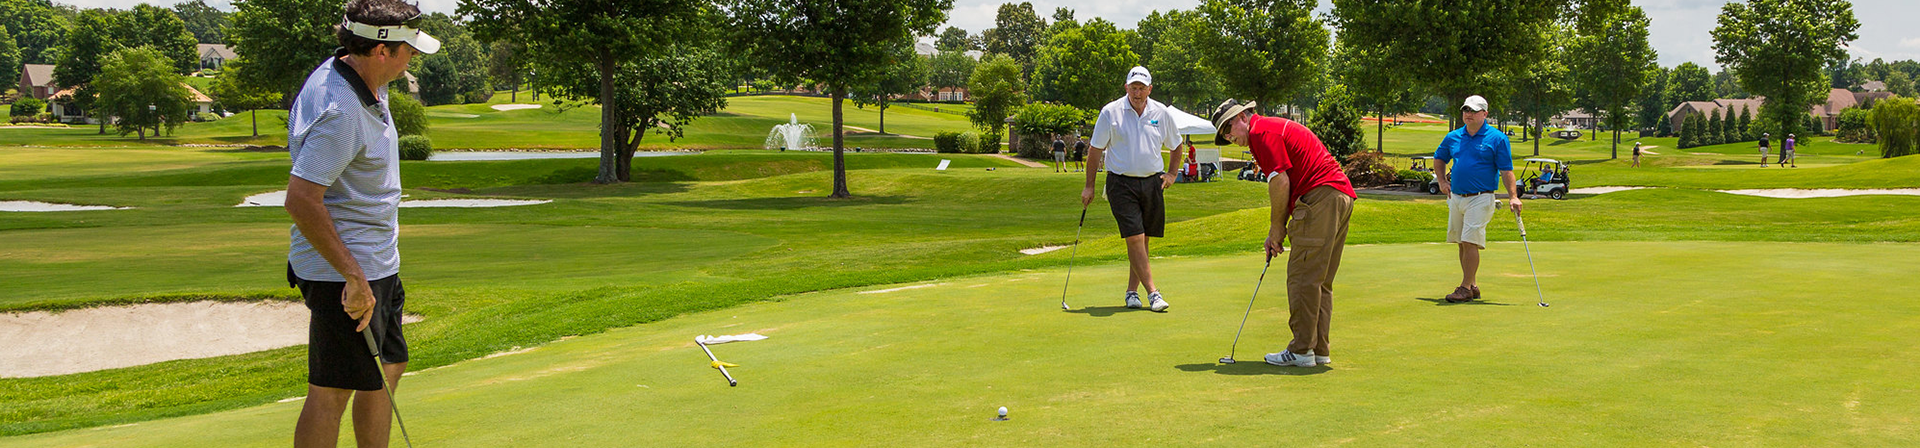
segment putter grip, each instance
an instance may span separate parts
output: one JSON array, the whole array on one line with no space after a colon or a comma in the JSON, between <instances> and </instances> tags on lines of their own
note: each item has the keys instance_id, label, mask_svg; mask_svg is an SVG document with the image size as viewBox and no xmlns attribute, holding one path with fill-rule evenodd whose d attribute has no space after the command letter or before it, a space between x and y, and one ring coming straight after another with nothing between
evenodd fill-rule
<instances>
[{"instance_id":1,"label":"putter grip","mask_svg":"<svg viewBox=\"0 0 1920 448\"><path fill-rule=\"evenodd\" d=\"M1524 222L1516 212L1516 220L1519 232L1521 236L1525 237L1527 233L1524 226Z\"/></svg>"},{"instance_id":2,"label":"putter grip","mask_svg":"<svg viewBox=\"0 0 1920 448\"><path fill-rule=\"evenodd\" d=\"M372 355L377 359L381 356L381 352L370 328L360 332L367 344Z\"/></svg>"}]
</instances>

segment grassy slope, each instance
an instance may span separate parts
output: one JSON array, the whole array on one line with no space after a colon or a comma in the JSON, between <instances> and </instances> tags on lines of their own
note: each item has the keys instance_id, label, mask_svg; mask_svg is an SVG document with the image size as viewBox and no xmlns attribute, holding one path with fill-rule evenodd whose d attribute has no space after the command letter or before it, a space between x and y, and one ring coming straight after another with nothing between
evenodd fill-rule
<instances>
[{"instance_id":1,"label":"grassy slope","mask_svg":"<svg viewBox=\"0 0 1920 448\"><path fill-rule=\"evenodd\" d=\"M1920 397L1905 383L1920 359L1904 349L1920 307L1902 298L1905 270L1880 258L1920 257L1920 247L1911 244L1545 243L1533 246L1553 309L1533 307L1527 268L1514 244L1497 244L1486 263L1486 303L1435 306L1453 273L1451 248L1435 245L1353 246L1341 271L1333 367L1282 369L1255 361L1285 341L1285 304L1275 287L1258 300L1235 366L1218 365L1258 267L1257 255L1166 259L1155 262L1175 305L1169 314L1122 311L1114 294L1126 275L1122 265L1108 264L1075 269L1074 312L1054 310L1061 269L942 279L933 287L872 294L836 291L706 313L549 344L526 353L471 362L410 376L400 394L412 434L422 446L844 446L848 444L950 446L1271 445L1279 428L1308 428L1315 443L1369 446L1796 446L1902 446L1920 441L1912 421ZM9 447L74 446L109 440L124 446L270 446L283 444L300 403L293 402L118 427L9 438ZM771 340L715 347L742 385L729 389L690 342L692 335L749 332L771 335ZM1843 282L1862 300L1805 301ZM999 405L1012 410L1010 422L987 421Z\"/></svg>"}]
</instances>

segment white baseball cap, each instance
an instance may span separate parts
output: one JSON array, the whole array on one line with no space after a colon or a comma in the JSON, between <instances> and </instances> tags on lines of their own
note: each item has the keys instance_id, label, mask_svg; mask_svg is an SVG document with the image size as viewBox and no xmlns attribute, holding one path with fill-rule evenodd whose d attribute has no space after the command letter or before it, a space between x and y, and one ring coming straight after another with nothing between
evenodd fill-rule
<instances>
[{"instance_id":1,"label":"white baseball cap","mask_svg":"<svg viewBox=\"0 0 1920 448\"><path fill-rule=\"evenodd\" d=\"M1484 97L1477 95L1467 97L1462 107L1463 110L1473 112L1480 112L1488 110L1488 103Z\"/></svg>"},{"instance_id":2,"label":"white baseball cap","mask_svg":"<svg viewBox=\"0 0 1920 448\"><path fill-rule=\"evenodd\" d=\"M1138 82L1148 86L1152 86L1152 77L1148 70L1142 66L1135 66L1129 70L1126 80L1127 84Z\"/></svg>"},{"instance_id":3,"label":"white baseball cap","mask_svg":"<svg viewBox=\"0 0 1920 448\"><path fill-rule=\"evenodd\" d=\"M415 27L419 18L411 19L400 25L374 25L357 22L343 16L343 26L355 35L376 41L391 42L405 42L424 54L435 54L442 44L439 40Z\"/></svg>"}]
</instances>

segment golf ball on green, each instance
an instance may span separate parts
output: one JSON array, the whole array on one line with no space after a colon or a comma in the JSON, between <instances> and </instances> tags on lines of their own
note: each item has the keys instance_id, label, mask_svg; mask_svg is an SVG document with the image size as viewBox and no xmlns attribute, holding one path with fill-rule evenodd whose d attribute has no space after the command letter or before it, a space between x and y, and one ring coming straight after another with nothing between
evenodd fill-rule
<instances>
[{"instance_id":1,"label":"golf ball on green","mask_svg":"<svg viewBox=\"0 0 1920 448\"><path fill-rule=\"evenodd\" d=\"M1005 418L1008 414L1008 409L1003 406L998 409L998 417Z\"/></svg>"}]
</instances>

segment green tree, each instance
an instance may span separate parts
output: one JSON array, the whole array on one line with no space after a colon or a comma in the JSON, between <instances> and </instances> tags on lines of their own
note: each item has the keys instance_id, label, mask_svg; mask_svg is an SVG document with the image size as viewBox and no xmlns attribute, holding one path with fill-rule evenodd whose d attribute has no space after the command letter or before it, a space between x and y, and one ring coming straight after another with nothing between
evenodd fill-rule
<instances>
[{"instance_id":1,"label":"green tree","mask_svg":"<svg viewBox=\"0 0 1920 448\"><path fill-rule=\"evenodd\" d=\"M1316 2L1308 0L1207 0L1196 9L1204 18L1204 32L1194 33L1194 42L1207 68L1220 75L1227 94L1254 100L1269 108L1280 106L1297 93L1300 88L1323 73L1323 63L1329 49L1330 35L1326 26L1311 14Z\"/></svg>"},{"instance_id":2,"label":"green tree","mask_svg":"<svg viewBox=\"0 0 1920 448\"><path fill-rule=\"evenodd\" d=\"M1723 138L1724 123L1722 117L1721 109L1716 109L1709 114L1701 143L1702 146L1711 145L1716 145L1725 143Z\"/></svg>"},{"instance_id":3,"label":"green tree","mask_svg":"<svg viewBox=\"0 0 1920 448\"><path fill-rule=\"evenodd\" d=\"M249 112L253 137L259 137L257 114L258 110L273 107L281 103L281 94L278 90L243 82L240 74L250 69L251 61L237 58L226 63L220 76L214 80L208 95L228 110L245 111Z\"/></svg>"},{"instance_id":4,"label":"green tree","mask_svg":"<svg viewBox=\"0 0 1920 448\"><path fill-rule=\"evenodd\" d=\"M1364 135L1361 125L1362 114L1344 85L1336 84L1327 90L1316 112L1307 124L1321 140L1328 150L1342 163L1346 163L1347 157L1357 152L1365 150Z\"/></svg>"},{"instance_id":5,"label":"green tree","mask_svg":"<svg viewBox=\"0 0 1920 448\"><path fill-rule=\"evenodd\" d=\"M1738 141L1743 142L1756 140L1751 130L1752 118L1750 108L1743 104L1741 111L1737 127L1737 131Z\"/></svg>"},{"instance_id":6,"label":"green tree","mask_svg":"<svg viewBox=\"0 0 1920 448\"><path fill-rule=\"evenodd\" d=\"M1878 138L1878 146L1883 158L1899 157L1916 153L1916 145L1920 140L1920 107L1911 98L1893 97L1876 103L1872 111L1871 121Z\"/></svg>"},{"instance_id":7,"label":"green tree","mask_svg":"<svg viewBox=\"0 0 1920 448\"><path fill-rule=\"evenodd\" d=\"M1698 101L1710 101L1715 99L1716 94L1713 83L1712 76L1708 70L1692 62L1687 62L1681 64L1672 70L1671 79L1667 82L1666 103L1669 108L1674 107L1683 102Z\"/></svg>"},{"instance_id":8,"label":"green tree","mask_svg":"<svg viewBox=\"0 0 1920 448\"><path fill-rule=\"evenodd\" d=\"M29 96L23 96L12 103L8 114L13 117L32 117L44 112L46 109L46 102Z\"/></svg>"},{"instance_id":9,"label":"green tree","mask_svg":"<svg viewBox=\"0 0 1920 448\"><path fill-rule=\"evenodd\" d=\"M1017 4L1007 3L999 6L996 14L995 27L985 30L981 33L981 47L987 53L1006 55L1012 58L1021 66L1023 79L1031 74L1048 25L1035 11L1030 1Z\"/></svg>"},{"instance_id":10,"label":"green tree","mask_svg":"<svg viewBox=\"0 0 1920 448\"><path fill-rule=\"evenodd\" d=\"M1836 60L1826 70L1831 88L1853 89L1870 79L1864 79L1864 67L1856 60Z\"/></svg>"},{"instance_id":11,"label":"green tree","mask_svg":"<svg viewBox=\"0 0 1920 448\"><path fill-rule=\"evenodd\" d=\"M283 107L287 106L312 70L331 56L338 43L331 28L342 21L342 2L338 0L233 0L234 11L226 37L238 58L254 61L240 81L264 88L275 89L283 94Z\"/></svg>"},{"instance_id":12,"label":"green tree","mask_svg":"<svg viewBox=\"0 0 1920 448\"><path fill-rule=\"evenodd\" d=\"M1613 133L1612 156L1617 159L1621 130L1633 127L1637 119L1636 102L1656 69L1657 54L1648 41L1648 27L1650 22L1639 7L1625 6L1616 8L1599 8L1582 11L1583 20L1596 24L1593 28L1578 32L1568 48L1573 82L1579 86L1576 102L1599 114ZM1611 11L1608 15L1592 17L1598 10Z\"/></svg>"},{"instance_id":13,"label":"green tree","mask_svg":"<svg viewBox=\"0 0 1920 448\"><path fill-rule=\"evenodd\" d=\"M1669 137L1673 136L1671 123L1669 115L1662 114L1659 118L1656 127L1656 137Z\"/></svg>"},{"instance_id":14,"label":"green tree","mask_svg":"<svg viewBox=\"0 0 1920 448\"><path fill-rule=\"evenodd\" d=\"M1054 34L1041 49L1033 74L1033 96L1040 101L1056 101L1085 110L1096 110L1120 95L1127 71L1138 62L1138 56L1132 52L1125 36L1112 23L1097 18L1084 25Z\"/></svg>"},{"instance_id":15,"label":"green tree","mask_svg":"<svg viewBox=\"0 0 1920 448\"><path fill-rule=\"evenodd\" d=\"M936 54L928 62L928 84L935 89L952 88L967 88L968 79L972 74L977 61L960 51L946 50Z\"/></svg>"},{"instance_id":16,"label":"green tree","mask_svg":"<svg viewBox=\"0 0 1920 448\"><path fill-rule=\"evenodd\" d=\"M425 106L408 94L400 87L390 83L388 90L388 106L397 133L402 137L411 136L425 136L429 129L430 123L426 116Z\"/></svg>"},{"instance_id":17,"label":"green tree","mask_svg":"<svg viewBox=\"0 0 1920 448\"><path fill-rule=\"evenodd\" d=\"M72 28L67 35L54 71L54 84L61 86L72 86L73 92L66 103L80 110L93 112L100 118L109 116L97 110L97 86L92 82L101 73L105 58L122 47L116 36L117 31L126 28L120 24L122 17L107 10L89 9L81 12L74 20ZM100 119L99 133L105 134L108 120Z\"/></svg>"},{"instance_id":18,"label":"green tree","mask_svg":"<svg viewBox=\"0 0 1920 448\"><path fill-rule=\"evenodd\" d=\"M1198 13L1191 11L1170 11L1162 16L1168 23L1167 28L1157 31L1154 39L1141 39L1154 41L1152 54L1143 65L1153 69L1154 85L1154 96L1163 102L1202 115L1211 111L1210 107L1225 99L1225 88L1221 77L1204 66L1203 58L1194 41L1201 24ZM1146 34L1148 21L1142 20L1140 34Z\"/></svg>"},{"instance_id":19,"label":"green tree","mask_svg":"<svg viewBox=\"0 0 1920 448\"><path fill-rule=\"evenodd\" d=\"M1850 3L1818 0L1751 0L1745 3L1729 3L1723 6L1716 26L1711 33L1717 55L1715 60L1728 69L1747 92L1767 98L1760 114L1782 124L1784 133L1794 133L1804 126L1797 115L1804 115L1810 106L1824 100L1828 85L1822 71L1834 61L1846 59L1845 45L1858 37L1855 33L1859 25L1852 12Z\"/></svg>"},{"instance_id":20,"label":"green tree","mask_svg":"<svg viewBox=\"0 0 1920 448\"><path fill-rule=\"evenodd\" d=\"M19 72L23 63L20 50L11 34L4 24L0 24L0 79L13 80L19 80Z\"/></svg>"},{"instance_id":21,"label":"green tree","mask_svg":"<svg viewBox=\"0 0 1920 448\"><path fill-rule=\"evenodd\" d=\"M1905 72L1897 71L1890 72L1885 82L1887 86L1887 91L1903 97L1916 97L1916 86L1912 77Z\"/></svg>"},{"instance_id":22,"label":"green tree","mask_svg":"<svg viewBox=\"0 0 1920 448\"><path fill-rule=\"evenodd\" d=\"M1467 96L1478 94L1492 98L1503 89L1510 74L1524 72L1541 59L1542 42L1555 19L1567 7L1564 1L1550 0L1519 2L1499 0L1419 0L1396 2L1369 0L1333 0L1332 21L1346 43L1396 62L1405 76L1419 83L1420 90L1441 95L1456 108ZM1450 120L1457 120L1457 113L1449 113Z\"/></svg>"},{"instance_id":23,"label":"green tree","mask_svg":"<svg viewBox=\"0 0 1920 448\"><path fill-rule=\"evenodd\" d=\"M123 28L115 30L115 36L121 47L129 48L147 46L159 51L171 61L177 73L185 74L197 71L199 63L196 41L193 34L187 30L185 23L171 10L146 4L140 4L125 12L119 23Z\"/></svg>"},{"instance_id":24,"label":"green tree","mask_svg":"<svg viewBox=\"0 0 1920 448\"><path fill-rule=\"evenodd\" d=\"M962 52L970 50L976 50L978 45L973 37L965 30L957 27L949 26L940 33L935 45L936 49L943 52L948 51L958 51Z\"/></svg>"},{"instance_id":25,"label":"green tree","mask_svg":"<svg viewBox=\"0 0 1920 448\"><path fill-rule=\"evenodd\" d=\"M613 183L621 181L620 170L623 148L630 147L628 130L622 125L645 118L622 116L623 108L607 106L625 100L617 97L622 87L616 80L622 70L637 61L670 56L668 52L682 44L709 37L702 27L714 20L700 3L665 0L640 0L609 3L591 0L557 0L537 2L514 0L461 0L457 14L474 19L467 27L480 39L491 41L510 40L525 44L532 58L542 89L550 87L601 105L600 162L594 183ZM595 82L594 89L577 88L580 82Z\"/></svg>"},{"instance_id":26,"label":"green tree","mask_svg":"<svg viewBox=\"0 0 1920 448\"><path fill-rule=\"evenodd\" d=\"M990 54L976 66L968 82L970 93L974 100L974 108L969 113L969 118L976 128L987 130L980 140L982 144L996 145L1005 134L1005 119L1013 114L1016 109L1027 102L1027 86L1020 75L1020 67L1017 61L1005 55ZM995 154L999 151L988 151Z\"/></svg>"},{"instance_id":27,"label":"green tree","mask_svg":"<svg viewBox=\"0 0 1920 448\"><path fill-rule=\"evenodd\" d=\"M225 44L225 29L230 23L230 14L211 7L203 0L182 1L171 9L184 23L185 27L194 37L198 43L209 44Z\"/></svg>"},{"instance_id":28,"label":"green tree","mask_svg":"<svg viewBox=\"0 0 1920 448\"><path fill-rule=\"evenodd\" d=\"M114 117L114 126L121 136L137 132L143 141L150 129L156 136L163 128L168 132L187 121L193 106L191 97L185 85L180 82L172 61L159 51L150 47L118 49L104 57L102 70L94 82L99 95L97 109L102 117Z\"/></svg>"},{"instance_id":29,"label":"green tree","mask_svg":"<svg viewBox=\"0 0 1920 448\"><path fill-rule=\"evenodd\" d=\"M714 48L707 47L717 39L694 39L679 47L663 48L658 56L627 61L615 73L614 83L617 87L612 102L602 101L602 108L617 109L618 121L608 126L620 145L616 152L615 177L620 182L632 182L631 161L643 139L649 133L665 135L671 141L684 136L685 128L699 118L725 108L725 92L731 88L733 65ZM558 96L589 97L598 94L599 85L594 67L584 64L550 68L556 71L550 79L544 71L541 76Z\"/></svg>"},{"instance_id":30,"label":"green tree","mask_svg":"<svg viewBox=\"0 0 1920 448\"><path fill-rule=\"evenodd\" d=\"M1666 104L1664 99L1666 90L1666 86L1671 70L1656 66L1653 72L1649 73L1648 84L1642 89L1641 94L1636 100L1637 106L1637 122L1639 128L1652 128L1656 126L1662 116L1672 108L1675 104Z\"/></svg>"},{"instance_id":31,"label":"green tree","mask_svg":"<svg viewBox=\"0 0 1920 448\"><path fill-rule=\"evenodd\" d=\"M928 60L917 55L912 40L901 40L895 47L890 59L894 63L884 67L884 73L877 78L854 86L850 89L850 97L858 108L873 104L879 111L879 133L886 134L885 125L886 112L893 97L919 92L928 85Z\"/></svg>"},{"instance_id":32,"label":"green tree","mask_svg":"<svg viewBox=\"0 0 1920 448\"><path fill-rule=\"evenodd\" d=\"M1527 133L1533 144L1533 155L1538 157L1541 138L1548 121L1553 116L1567 111L1574 102L1572 81L1566 61L1568 56L1558 32L1539 40L1543 47L1537 51L1544 56L1530 69L1519 72L1511 80L1511 95L1507 104L1511 111L1528 123ZM1388 71L1393 61L1380 60L1376 63L1384 67L1379 71ZM1548 28L1555 31L1560 28Z\"/></svg>"},{"instance_id":33,"label":"green tree","mask_svg":"<svg viewBox=\"0 0 1920 448\"><path fill-rule=\"evenodd\" d=\"M1728 72L1723 70L1715 73L1713 77L1715 88L1716 98L1743 99L1748 98L1752 96L1743 89L1733 75Z\"/></svg>"},{"instance_id":34,"label":"green tree","mask_svg":"<svg viewBox=\"0 0 1920 448\"><path fill-rule=\"evenodd\" d=\"M64 44L70 21L51 0L0 0L0 27L4 27L11 33L13 42L20 52L21 64L54 64L58 59L60 49Z\"/></svg>"},{"instance_id":35,"label":"green tree","mask_svg":"<svg viewBox=\"0 0 1920 448\"><path fill-rule=\"evenodd\" d=\"M489 84L497 88L505 87L511 89L511 101L518 102L517 96L526 77L528 63L526 59L525 46L517 42L503 40L494 42L489 45L487 71Z\"/></svg>"},{"instance_id":36,"label":"green tree","mask_svg":"<svg viewBox=\"0 0 1920 448\"><path fill-rule=\"evenodd\" d=\"M1188 27L1191 22L1197 21L1198 17L1187 11L1171 10L1164 13L1156 10L1136 22L1133 33L1129 35L1129 46L1140 57L1141 65L1145 65L1153 60L1160 43L1172 38L1171 34L1177 33L1177 29Z\"/></svg>"},{"instance_id":37,"label":"green tree","mask_svg":"<svg viewBox=\"0 0 1920 448\"><path fill-rule=\"evenodd\" d=\"M890 57L897 42L933 32L936 26L946 20L946 13L952 6L952 0L730 0L722 8L732 15L727 27L737 33L730 41L753 61L777 76L793 79L807 79L824 85L832 98L835 171L833 198L846 198L851 196L846 184L842 103L849 89L885 75L886 68L897 63Z\"/></svg>"},{"instance_id":38,"label":"green tree","mask_svg":"<svg viewBox=\"0 0 1920 448\"><path fill-rule=\"evenodd\" d=\"M438 53L413 58L412 66L418 79L421 101L428 106L465 103L468 95L481 91L483 96L490 96L491 89L488 83L488 60L484 48L465 27L446 14L433 13L423 16L419 25L422 30L439 39L443 45Z\"/></svg>"}]
</instances>

